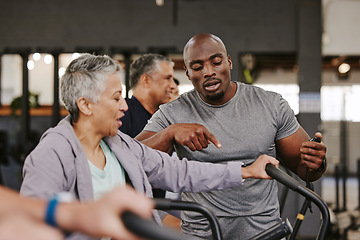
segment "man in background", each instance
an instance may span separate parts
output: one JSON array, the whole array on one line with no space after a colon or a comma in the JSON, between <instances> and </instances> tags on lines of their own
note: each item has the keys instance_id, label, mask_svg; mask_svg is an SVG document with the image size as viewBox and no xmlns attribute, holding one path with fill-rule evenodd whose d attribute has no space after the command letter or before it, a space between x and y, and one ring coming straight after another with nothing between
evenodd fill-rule
<instances>
[{"instance_id":1,"label":"man in background","mask_svg":"<svg viewBox=\"0 0 360 240\"><path fill-rule=\"evenodd\" d=\"M178 79L174 78L174 81L176 85L176 88L173 90L171 96L172 94L171 101L172 101L178 98L180 94L179 89L179 85L180 83Z\"/></svg>"},{"instance_id":2,"label":"man in background","mask_svg":"<svg viewBox=\"0 0 360 240\"><path fill-rule=\"evenodd\" d=\"M125 112L125 115L122 119L123 124L119 129L133 138L142 131L147 122L159 107L160 105L172 101L172 92L176 89L177 85L174 81L174 72L173 67L174 63L167 57L159 54L145 54L134 61L130 67L130 87L133 93L132 97L125 99L128 106L128 111Z\"/></svg>"},{"instance_id":3,"label":"man in background","mask_svg":"<svg viewBox=\"0 0 360 240\"><path fill-rule=\"evenodd\" d=\"M142 131L147 122L159 107L160 105L171 101L173 96L172 93L178 87L174 81L174 72L173 67L174 63L166 56L158 54L145 54L134 61L130 67L130 87L133 93L132 98L126 98L128 109L122 119L122 125L119 129L123 132L134 138ZM166 191L159 189L153 189L153 194L154 198L165 198ZM171 218L169 215L167 218Z\"/></svg>"},{"instance_id":4,"label":"man in background","mask_svg":"<svg viewBox=\"0 0 360 240\"><path fill-rule=\"evenodd\" d=\"M173 93L178 89L178 85L174 80L174 63L166 56L158 54L145 54L134 61L130 67L130 87L133 93L132 97L125 99L128 105L128 109L122 119L122 125L119 130L134 138L141 132L153 114L158 110L160 105L170 102L174 99ZM180 219L169 214L161 214L164 225L179 230L180 228ZM153 194L154 198L165 198L166 194L166 191L159 189L153 189ZM178 216L179 212L172 212L172 214Z\"/></svg>"}]
</instances>

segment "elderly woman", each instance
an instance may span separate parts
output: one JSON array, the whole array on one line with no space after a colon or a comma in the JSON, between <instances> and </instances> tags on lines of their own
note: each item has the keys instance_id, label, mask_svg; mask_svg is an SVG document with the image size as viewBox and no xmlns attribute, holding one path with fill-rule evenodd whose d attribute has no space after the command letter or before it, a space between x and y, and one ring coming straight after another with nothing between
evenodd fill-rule
<instances>
[{"instance_id":1,"label":"elderly woman","mask_svg":"<svg viewBox=\"0 0 360 240\"><path fill-rule=\"evenodd\" d=\"M139 192L152 198L152 187L158 188L174 192L195 192L236 187L240 187L244 178L270 178L264 170L267 163L278 165L278 161L271 157L263 155L256 160L251 166L244 168L241 162L234 162L226 164L220 164L202 163L185 159L180 160L165 153L149 148L117 130L122 124L121 119L128 107L122 96L122 87L120 77L120 67L116 62L107 56L97 56L85 54L70 63L61 79L60 93L64 104L70 115L61 120L57 126L46 131L43 135L38 145L25 160L23 171L24 179L21 188L21 195L46 198L57 192L72 192L81 202L96 199L119 185L130 184ZM85 236L76 235L70 239L89 239ZM154 211L155 221L160 222L158 213Z\"/></svg>"}]
</instances>

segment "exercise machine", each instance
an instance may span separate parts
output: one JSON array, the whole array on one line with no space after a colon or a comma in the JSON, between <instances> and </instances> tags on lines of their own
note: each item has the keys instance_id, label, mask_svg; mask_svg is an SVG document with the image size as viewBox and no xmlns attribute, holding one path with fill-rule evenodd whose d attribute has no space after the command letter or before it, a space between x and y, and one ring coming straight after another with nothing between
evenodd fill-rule
<instances>
[{"instance_id":1,"label":"exercise machine","mask_svg":"<svg viewBox=\"0 0 360 240\"><path fill-rule=\"evenodd\" d=\"M313 191L303 185L280 169L271 164L266 164L266 170L267 174L287 187L305 197L307 201L313 202L319 209L322 215L322 221L316 240L324 240L326 236L326 232L330 221L330 215L329 210L325 202ZM152 221L142 219L134 214L126 211L122 216L125 226L132 232L141 237L153 240L194 240L198 238L197 237L185 235L170 229L159 226L158 224ZM155 199L155 208L159 210L178 210L195 211L201 213L209 220L213 235L213 240L222 240L221 229L217 220L210 210L196 203L192 202L176 201L168 199ZM293 232L293 229L288 220L286 219L254 237L250 240L279 240L293 233L290 237L294 238L297 232Z\"/></svg>"}]
</instances>

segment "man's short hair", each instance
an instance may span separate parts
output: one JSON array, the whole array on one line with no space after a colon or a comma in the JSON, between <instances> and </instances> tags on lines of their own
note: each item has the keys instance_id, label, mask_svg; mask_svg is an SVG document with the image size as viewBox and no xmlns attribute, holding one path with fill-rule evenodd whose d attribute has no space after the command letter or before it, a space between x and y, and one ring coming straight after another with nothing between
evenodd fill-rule
<instances>
[{"instance_id":1,"label":"man's short hair","mask_svg":"<svg viewBox=\"0 0 360 240\"><path fill-rule=\"evenodd\" d=\"M158 54L154 54L150 53L152 54L145 54L138 58L133 62L132 63L130 67L130 88L134 88L139 83L140 77L144 74L150 74L158 70L159 64L161 62L168 62L172 64L174 63L166 56Z\"/></svg>"}]
</instances>

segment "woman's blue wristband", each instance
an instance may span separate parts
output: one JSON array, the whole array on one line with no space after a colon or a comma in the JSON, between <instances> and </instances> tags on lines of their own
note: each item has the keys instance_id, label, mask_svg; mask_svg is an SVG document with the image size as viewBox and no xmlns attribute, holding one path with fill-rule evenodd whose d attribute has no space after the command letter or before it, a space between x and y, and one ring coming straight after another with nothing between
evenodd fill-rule
<instances>
[{"instance_id":1,"label":"woman's blue wristband","mask_svg":"<svg viewBox=\"0 0 360 240\"><path fill-rule=\"evenodd\" d=\"M55 216L56 210L56 208L59 202L57 197L53 197L48 203L46 211L45 220L46 223L54 227L57 227Z\"/></svg>"}]
</instances>

